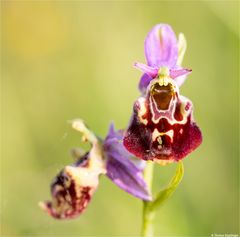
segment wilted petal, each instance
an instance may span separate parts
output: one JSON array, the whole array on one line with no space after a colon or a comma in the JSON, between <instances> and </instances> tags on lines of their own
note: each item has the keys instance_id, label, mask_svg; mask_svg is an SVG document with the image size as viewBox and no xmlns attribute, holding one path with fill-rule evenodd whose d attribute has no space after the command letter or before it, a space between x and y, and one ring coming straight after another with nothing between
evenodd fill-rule
<instances>
[{"instance_id":1,"label":"wilted petal","mask_svg":"<svg viewBox=\"0 0 240 237\"><path fill-rule=\"evenodd\" d=\"M81 166L66 166L56 177L51 186L52 201L46 201L41 203L41 207L50 215L55 218L60 219L67 219L74 218L81 214L85 209L90 201L92 196L96 189L98 185L99 173L94 173L88 172L89 161L86 155L86 160L83 161Z\"/></svg>"},{"instance_id":2,"label":"wilted petal","mask_svg":"<svg viewBox=\"0 0 240 237\"><path fill-rule=\"evenodd\" d=\"M136 156L145 160L168 161L177 161L183 159L188 154L199 146L202 140L201 132L193 120L192 113L192 104L190 100L178 94L177 86L173 80L168 80L168 85L159 84L159 81L154 80L146 97L140 97L134 105L132 120L131 121L124 138L124 145L128 150Z\"/></svg>"},{"instance_id":3,"label":"wilted petal","mask_svg":"<svg viewBox=\"0 0 240 237\"><path fill-rule=\"evenodd\" d=\"M98 138L95 135L86 125L82 119L75 119L69 122L71 123L73 129L74 129L82 134L82 139L84 142L88 142L92 144L94 146L98 146L99 142Z\"/></svg>"},{"instance_id":4,"label":"wilted petal","mask_svg":"<svg viewBox=\"0 0 240 237\"><path fill-rule=\"evenodd\" d=\"M123 147L122 141L117 138L112 137L109 139L108 137L104 143L104 150L107 157L107 166L106 164L107 172L107 176L117 185L122 189L131 194L141 199L146 200L151 200L151 195L150 195L146 184L143 178L142 171L143 162L141 162L141 168L137 166L140 165L139 161L135 163L131 160L132 155Z\"/></svg>"},{"instance_id":5,"label":"wilted petal","mask_svg":"<svg viewBox=\"0 0 240 237\"><path fill-rule=\"evenodd\" d=\"M154 67L168 66L170 68L175 66L177 61L178 55L178 49L177 40L175 34L170 26L166 24L158 24L150 31L146 38L145 43L145 54L148 65Z\"/></svg>"},{"instance_id":6,"label":"wilted petal","mask_svg":"<svg viewBox=\"0 0 240 237\"><path fill-rule=\"evenodd\" d=\"M72 150L72 155L78 160L72 165L68 165L58 174L54 180L51 185L51 189L52 201L46 201L40 203L41 208L47 212L51 216L58 219L67 219L74 218L81 214L84 211L92 197L98 185L99 180L99 176L106 173L106 169L105 162L103 156L101 144L94 134L86 127L82 120L74 120L72 124L73 128L83 133L85 141L89 141L92 146L91 151L82 156L81 155L83 150L77 149Z\"/></svg>"}]
</instances>

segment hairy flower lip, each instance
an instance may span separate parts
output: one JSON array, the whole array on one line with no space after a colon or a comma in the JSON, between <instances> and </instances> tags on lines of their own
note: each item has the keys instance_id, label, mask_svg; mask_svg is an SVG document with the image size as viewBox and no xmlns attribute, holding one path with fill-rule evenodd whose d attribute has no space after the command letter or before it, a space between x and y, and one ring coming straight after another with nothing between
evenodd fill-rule
<instances>
[{"instance_id":1,"label":"hairy flower lip","mask_svg":"<svg viewBox=\"0 0 240 237\"><path fill-rule=\"evenodd\" d=\"M184 158L201 144L202 140L201 131L193 120L192 111L192 104L190 100L178 94L178 87L176 86L175 96L172 100L168 110L160 110L154 104L154 100L151 99L151 86L155 84L159 83L158 79L154 79L150 83L148 87L146 96L138 98L134 105L132 118L124 137L123 144L128 150L130 152L141 159L146 160L161 161L157 163L165 164L170 162L182 160Z\"/></svg>"},{"instance_id":2,"label":"hairy flower lip","mask_svg":"<svg viewBox=\"0 0 240 237\"><path fill-rule=\"evenodd\" d=\"M188 117L187 123L183 124L177 123L172 125L168 123L166 119L160 121L156 124L152 123L148 125L141 123L138 118L137 114L134 114L126 133L124 139L124 146L132 153L141 159L146 160L161 161L165 160L170 162L174 161L178 161L184 158L191 152L197 148L202 142L202 137L201 132L195 122L192 122L192 117L190 114Z\"/></svg>"}]
</instances>

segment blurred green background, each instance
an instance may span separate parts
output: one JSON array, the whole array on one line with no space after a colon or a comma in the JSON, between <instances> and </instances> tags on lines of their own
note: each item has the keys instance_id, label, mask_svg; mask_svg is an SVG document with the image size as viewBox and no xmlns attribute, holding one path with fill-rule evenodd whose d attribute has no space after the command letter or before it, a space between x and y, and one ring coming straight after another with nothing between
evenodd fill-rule
<instances>
[{"instance_id":1,"label":"blurred green background","mask_svg":"<svg viewBox=\"0 0 240 237\"><path fill-rule=\"evenodd\" d=\"M188 42L188 46L183 65L192 68L193 72L181 89L181 93L193 101L195 108L195 118L202 130L204 138L202 146L184 160L185 166L185 176L177 192L158 213L156 219L156 236L211 236L211 234L239 233L239 195L238 129L239 31L238 32L239 6L237 1L222 1L200 2L192 1L130 2L26 1L1 1L2 47L2 81L1 86L2 118L1 203L1 236L139 236L142 203L116 187L106 177L102 177L99 188L85 213L78 218L70 221L58 221L51 218L39 209L38 202L50 198L49 187L50 181L63 166L73 162L68 150L80 145L80 135L69 128L68 120L81 116L98 135L105 136L110 121L114 121L118 128L125 128L131 115L133 101L139 96L137 86L141 73L131 67L134 61L144 62L143 43L146 35L154 25L161 22L171 24L176 33L184 32ZM163 167L157 166L155 170L154 190L164 187L174 172L176 164Z\"/></svg>"}]
</instances>

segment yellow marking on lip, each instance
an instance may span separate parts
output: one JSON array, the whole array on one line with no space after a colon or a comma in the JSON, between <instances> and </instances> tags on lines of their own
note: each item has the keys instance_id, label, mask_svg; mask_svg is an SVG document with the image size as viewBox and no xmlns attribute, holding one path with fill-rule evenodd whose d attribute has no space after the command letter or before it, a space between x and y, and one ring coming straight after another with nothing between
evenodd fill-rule
<instances>
[{"instance_id":1,"label":"yellow marking on lip","mask_svg":"<svg viewBox=\"0 0 240 237\"><path fill-rule=\"evenodd\" d=\"M152 136L152 141L155 141L157 138L157 142L158 140L159 145L162 145L163 142L161 136L165 135L169 137L170 137L171 141L171 143L173 142L174 130L172 130L172 129L166 132L159 132L156 127L153 131Z\"/></svg>"},{"instance_id":2,"label":"yellow marking on lip","mask_svg":"<svg viewBox=\"0 0 240 237\"><path fill-rule=\"evenodd\" d=\"M166 76L161 76L160 75L159 80L158 82L160 86L168 86L166 85L171 84L174 88L173 82L172 84L172 79L170 77Z\"/></svg>"},{"instance_id":3,"label":"yellow marking on lip","mask_svg":"<svg viewBox=\"0 0 240 237\"><path fill-rule=\"evenodd\" d=\"M160 78L159 81L159 85L162 86L163 86L164 82L164 78Z\"/></svg>"},{"instance_id":4,"label":"yellow marking on lip","mask_svg":"<svg viewBox=\"0 0 240 237\"><path fill-rule=\"evenodd\" d=\"M168 131L164 134L170 137L172 143L173 141L174 131L172 129Z\"/></svg>"},{"instance_id":5,"label":"yellow marking on lip","mask_svg":"<svg viewBox=\"0 0 240 237\"><path fill-rule=\"evenodd\" d=\"M158 71L159 85L162 86L167 86L170 82L171 84L170 76L169 78L170 71L169 73L169 68L165 67L160 67Z\"/></svg>"},{"instance_id":6,"label":"yellow marking on lip","mask_svg":"<svg viewBox=\"0 0 240 237\"><path fill-rule=\"evenodd\" d=\"M164 86L167 86L168 84L168 80L166 78L164 81Z\"/></svg>"},{"instance_id":7,"label":"yellow marking on lip","mask_svg":"<svg viewBox=\"0 0 240 237\"><path fill-rule=\"evenodd\" d=\"M148 122L147 119L145 119L142 117L146 114L147 110L145 104L145 98L141 97L142 98L138 98L140 99L138 100L140 108L139 107L138 115L140 122L144 124L145 125L147 125Z\"/></svg>"},{"instance_id":8,"label":"yellow marking on lip","mask_svg":"<svg viewBox=\"0 0 240 237\"><path fill-rule=\"evenodd\" d=\"M154 142L157 138L161 136L161 134L162 133L158 132L159 131L155 128L152 134L152 139Z\"/></svg>"}]
</instances>

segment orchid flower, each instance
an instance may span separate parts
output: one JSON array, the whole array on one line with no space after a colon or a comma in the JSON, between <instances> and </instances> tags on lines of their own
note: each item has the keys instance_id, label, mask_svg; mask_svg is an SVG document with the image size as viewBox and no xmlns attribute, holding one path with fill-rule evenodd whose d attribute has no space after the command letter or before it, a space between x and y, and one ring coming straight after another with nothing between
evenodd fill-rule
<instances>
[{"instance_id":1,"label":"orchid flower","mask_svg":"<svg viewBox=\"0 0 240 237\"><path fill-rule=\"evenodd\" d=\"M76 217L84 211L91 199L98 186L100 175L104 174L118 186L125 191L142 200L150 201L152 198L147 186L143 178L142 172L144 165L144 163L133 157L124 147L122 143L123 133L122 131L115 131L114 126L110 126L108 134L104 140L100 139L91 131L87 127L83 121L78 119L72 122L72 127L83 134L83 140L90 142L91 146L90 151L84 154L82 150L78 148L73 150L72 154L77 159L75 163L71 165L68 165L61 170L51 184L51 189L52 201L46 201L40 203L41 208L54 218L61 219L68 219Z\"/></svg>"},{"instance_id":2,"label":"orchid flower","mask_svg":"<svg viewBox=\"0 0 240 237\"><path fill-rule=\"evenodd\" d=\"M182 68L181 64L186 47L186 41L184 35L180 34L178 43L174 33L170 26L165 24L159 24L152 29L145 40L145 54L148 66L137 62L134 66L144 72L139 84L139 88L143 94L134 102L132 118L124 137L124 145L126 149L137 157L146 160L152 160L162 164L170 163L174 161L178 161L184 158L201 144L202 138L201 132L193 118L193 103L188 99L180 94L179 89L186 77L191 71L190 69Z\"/></svg>"}]
</instances>

